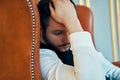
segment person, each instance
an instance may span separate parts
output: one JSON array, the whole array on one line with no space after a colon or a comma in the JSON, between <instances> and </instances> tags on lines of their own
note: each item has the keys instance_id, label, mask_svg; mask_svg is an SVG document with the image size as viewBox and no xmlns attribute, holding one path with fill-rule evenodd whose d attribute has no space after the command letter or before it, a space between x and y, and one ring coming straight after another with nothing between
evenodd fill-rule
<instances>
[{"instance_id":1,"label":"person","mask_svg":"<svg viewBox=\"0 0 120 80\"><path fill-rule=\"evenodd\" d=\"M120 69L112 64L104 58L102 54L95 49L89 32L83 31L82 27L78 19L75 7L75 5L72 0L40 0L38 7L40 13L41 29L41 33L40 52L40 66L43 80L106 80L106 78L110 80L120 80Z\"/></svg>"}]
</instances>

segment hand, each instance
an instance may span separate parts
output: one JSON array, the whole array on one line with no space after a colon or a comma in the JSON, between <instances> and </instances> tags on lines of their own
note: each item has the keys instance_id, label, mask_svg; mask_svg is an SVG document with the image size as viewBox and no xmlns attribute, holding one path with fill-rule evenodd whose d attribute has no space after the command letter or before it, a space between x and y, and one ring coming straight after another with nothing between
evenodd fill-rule
<instances>
[{"instance_id":1,"label":"hand","mask_svg":"<svg viewBox=\"0 0 120 80\"><path fill-rule=\"evenodd\" d=\"M77 17L76 11L74 5L69 1L71 0L53 0L54 9L51 4L50 2L50 7L49 5L51 13L51 17L58 22L64 24L70 33L80 31L82 31L82 28Z\"/></svg>"},{"instance_id":2,"label":"hand","mask_svg":"<svg viewBox=\"0 0 120 80\"><path fill-rule=\"evenodd\" d=\"M70 19L74 19L73 18L77 17L76 12L76 11L73 4L68 0L53 0L53 4L55 8L55 10L51 5L50 3L50 7L51 15L57 22L62 23L68 22L69 24L68 20Z\"/></svg>"}]
</instances>

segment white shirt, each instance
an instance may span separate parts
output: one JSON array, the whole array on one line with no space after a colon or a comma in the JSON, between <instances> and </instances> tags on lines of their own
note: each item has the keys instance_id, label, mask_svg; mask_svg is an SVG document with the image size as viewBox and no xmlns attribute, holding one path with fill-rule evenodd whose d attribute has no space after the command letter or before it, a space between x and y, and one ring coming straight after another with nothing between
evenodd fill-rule
<instances>
[{"instance_id":1,"label":"white shirt","mask_svg":"<svg viewBox=\"0 0 120 80\"><path fill-rule=\"evenodd\" d=\"M74 61L74 66L67 65L62 63L62 62L58 57L54 51L47 49L40 49L40 63L42 76L43 80L106 80L105 76L110 78L110 80L120 80L120 68L119 68L115 66L105 59L101 53L96 51L92 42L92 40L90 34L91 33L85 32L74 32L76 33L72 33L69 37L70 37L70 41L71 43Z\"/></svg>"}]
</instances>

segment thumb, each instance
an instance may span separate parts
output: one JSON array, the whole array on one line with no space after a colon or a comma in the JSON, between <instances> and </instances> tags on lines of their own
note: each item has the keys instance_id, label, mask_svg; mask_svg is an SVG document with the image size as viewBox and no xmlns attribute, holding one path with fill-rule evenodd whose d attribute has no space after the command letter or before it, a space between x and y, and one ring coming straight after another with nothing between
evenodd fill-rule
<instances>
[{"instance_id":1,"label":"thumb","mask_svg":"<svg viewBox=\"0 0 120 80\"><path fill-rule=\"evenodd\" d=\"M55 12L54 8L53 8L51 3L49 3L49 7L50 11L52 17L55 16Z\"/></svg>"}]
</instances>

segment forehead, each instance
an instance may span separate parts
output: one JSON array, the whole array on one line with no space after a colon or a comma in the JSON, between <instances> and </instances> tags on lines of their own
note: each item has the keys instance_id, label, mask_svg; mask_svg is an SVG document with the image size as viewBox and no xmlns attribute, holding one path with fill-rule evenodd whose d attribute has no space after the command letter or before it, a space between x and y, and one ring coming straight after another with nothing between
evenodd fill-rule
<instances>
[{"instance_id":1,"label":"forehead","mask_svg":"<svg viewBox=\"0 0 120 80\"><path fill-rule=\"evenodd\" d=\"M58 22L51 18L50 17L49 24L49 25L47 29L50 30L66 30L65 26L62 24Z\"/></svg>"}]
</instances>

